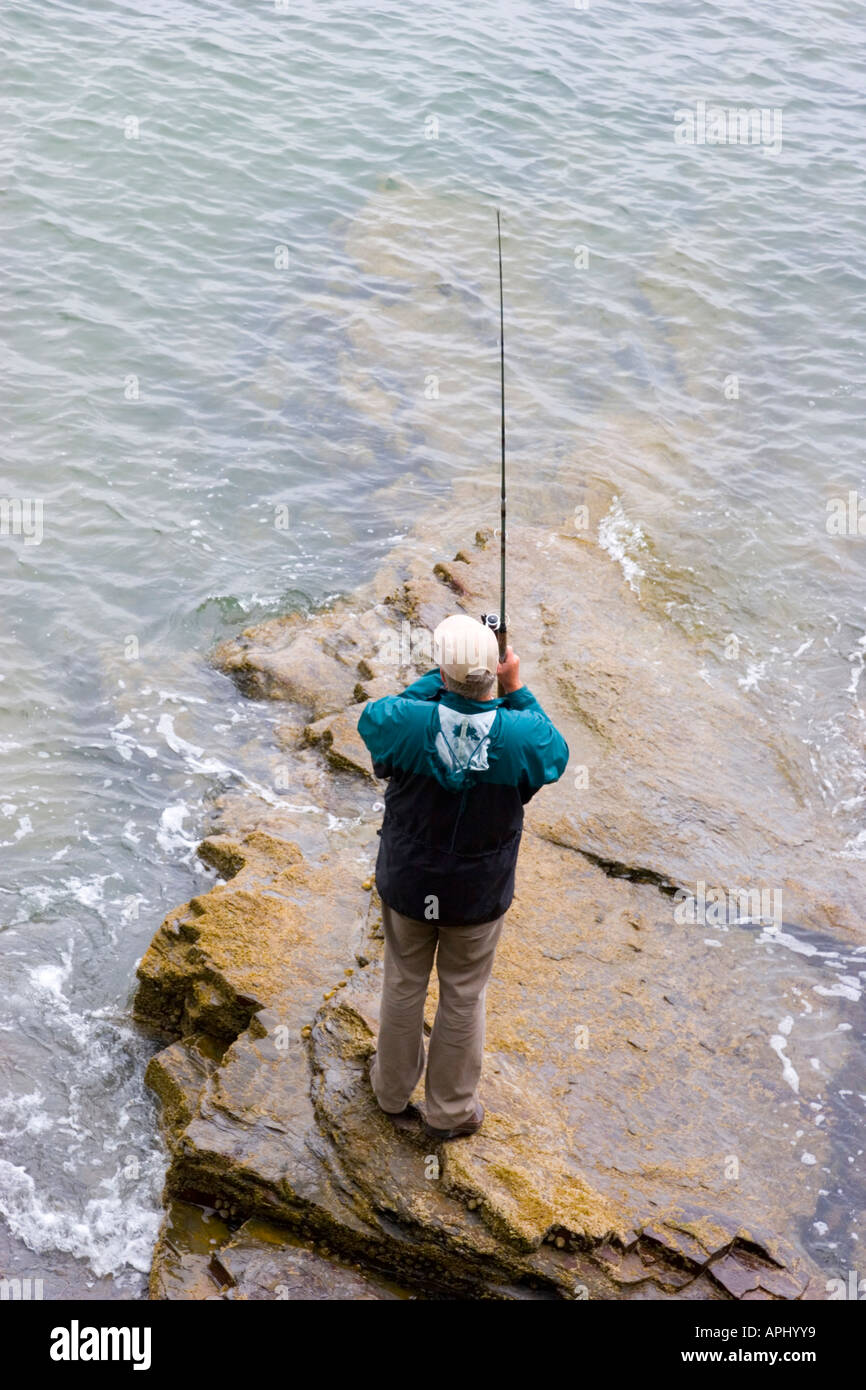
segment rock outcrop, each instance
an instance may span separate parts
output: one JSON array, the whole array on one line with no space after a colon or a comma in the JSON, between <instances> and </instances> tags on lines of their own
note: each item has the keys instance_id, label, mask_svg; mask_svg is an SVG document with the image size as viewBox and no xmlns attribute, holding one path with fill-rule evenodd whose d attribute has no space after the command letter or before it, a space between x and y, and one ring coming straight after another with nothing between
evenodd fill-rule
<instances>
[{"instance_id":1,"label":"rock outcrop","mask_svg":"<svg viewBox=\"0 0 866 1390\"><path fill-rule=\"evenodd\" d=\"M398 1297L408 1292L494 1298L824 1298L829 1265L811 1234L815 1221L845 1239L851 1204L824 1208L828 1191L853 1180L833 1096L856 1059L856 1036L839 1019L855 1001L850 959L863 951L859 864L841 857L802 750L771 729L720 673L700 672L685 636L643 608L604 553L574 535L527 527L509 532L513 631L528 682L570 742L569 772L529 805L517 887L489 992L484 1127L474 1138L436 1147L419 1128L397 1128L376 1108L366 1074L376 1037L382 949L379 905L371 883L382 797L355 725L364 700L401 687L427 666L424 638L447 612L491 607L498 555L484 532L473 540L456 508L397 554L370 588L316 617L269 621L219 648L215 660L253 697L275 701L274 797L225 797L201 853L225 880L167 917L140 966L135 1013L168 1043L148 1067L170 1152L166 1222L154 1259L152 1297ZM689 917L686 892L699 901L702 883L737 903L768 892L790 925Z\"/></svg>"}]
</instances>

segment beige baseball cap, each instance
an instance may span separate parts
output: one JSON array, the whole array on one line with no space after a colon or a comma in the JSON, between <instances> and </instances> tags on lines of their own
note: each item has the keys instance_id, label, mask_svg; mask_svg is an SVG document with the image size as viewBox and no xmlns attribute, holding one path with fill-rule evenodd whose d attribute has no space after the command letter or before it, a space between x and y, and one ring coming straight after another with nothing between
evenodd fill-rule
<instances>
[{"instance_id":1,"label":"beige baseball cap","mask_svg":"<svg viewBox=\"0 0 866 1390\"><path fill-rule=\"evenodd\" d=\"M491 628L466 614L449 616L439 624L433 634L434 659L443 671L455 681L461 682L473 677L496 674L499 658L497 639Z\"/></svg>"}]
</instances>

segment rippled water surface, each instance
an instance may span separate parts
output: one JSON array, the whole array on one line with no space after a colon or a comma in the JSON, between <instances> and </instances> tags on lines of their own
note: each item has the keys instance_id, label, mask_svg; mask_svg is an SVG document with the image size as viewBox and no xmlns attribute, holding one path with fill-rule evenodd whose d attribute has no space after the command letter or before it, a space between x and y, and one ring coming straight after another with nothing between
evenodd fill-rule
<instances>
[{"instance_id":1,"label":"rippled water surface","mask_svg":"<svg viewBox=\"0 0 866 1390\"><path fill-rule=\"evenodd\" d=\"M162 1165L141 1073L149 1050L127 1018L132 972L163 912L207 880L193 853L211 797L251 768L271 722L202 660L215 639L259 617L316 604L368 577L396 537L460 476L490 476L499 446L494 207L503 207L512 515L560 523L580 506L633 585L692 632L697 659L811 744L817 781L853 854L861 852L865 538L827 534L827 501L866 489L862 442L864 252L861 6L642 3L390 3L29 3L7 0L0 15L5 80L0 98L0 223L3 497L42 504L41 533L8 515L0 541L4 602L0 622L2 1075L0 1079L0 1270L45 1276L47 1295L139 1294L158 1220ZM676 143L676 114L701 102L781 111L782 148Z\"/></svg>"}]
</instances>

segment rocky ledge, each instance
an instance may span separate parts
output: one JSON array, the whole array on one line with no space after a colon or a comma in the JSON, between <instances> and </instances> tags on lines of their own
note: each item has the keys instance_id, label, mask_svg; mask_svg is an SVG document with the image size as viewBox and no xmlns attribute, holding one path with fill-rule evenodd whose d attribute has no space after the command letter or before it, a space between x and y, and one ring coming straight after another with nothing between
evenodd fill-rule
<instances>
[{"instance_id":1,"label":"rocky ledge","mask_svg":"<svg viewBox=\"0 0 866 1390\"><path fill-rule=\"evenodd\" d=\"M862 952L860 864L845 858L818 797L804 751L769 728L726 672L702 670L687 637L636 597L605 553L575 534L528 526L510 531L511 623L527 681L570 742L570 771L529 805L516 892L489 992L483 1130L475 1137L437 1148L417 1128L398 1129L376 1109L366 1073L376 1042L382 951L379 905L371 881L382 795L355 727L364 700L404 685L426 664L423 634L457 607L477 615L492 604L498 555L489 533L472 534L456 506L397 552L370 587L322 614L269 621L219 648L215 661L250 697L275 702L273 787L224 798L201 854L223 881L167 916L140 965L135 1014L167 1044L148 1065L169 1151L165 1221L153 1262L152 1298L386 1297L776 1299L823 1298L834 1259L816 1244L812 1229L850 1237L849 1202L827 1197L852 1179L832 1099L856 1064L857 1036L842 1019L846 952ZM705 884L729 894L780 893L787 925L690 917L682 902Z\"/></svg>"}]
</instances>

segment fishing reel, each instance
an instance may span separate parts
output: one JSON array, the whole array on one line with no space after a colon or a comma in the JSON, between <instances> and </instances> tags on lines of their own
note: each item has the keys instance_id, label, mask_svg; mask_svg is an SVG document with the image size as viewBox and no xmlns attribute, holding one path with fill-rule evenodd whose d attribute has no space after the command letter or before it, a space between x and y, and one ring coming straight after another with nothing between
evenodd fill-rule
<instances>
[{"instance_id":1,"label":"fishing reel","mask_svg":"<svg viewBox=\"0 0 866 1390\"><path fill-rule=\"evenodd\" d=\"M489 627L496 636L500 655L500 661L505 659L507 647L507 613L503 622L498 614L482 614L480 620L485 626Z\"/></svg>"}]
</instances>

